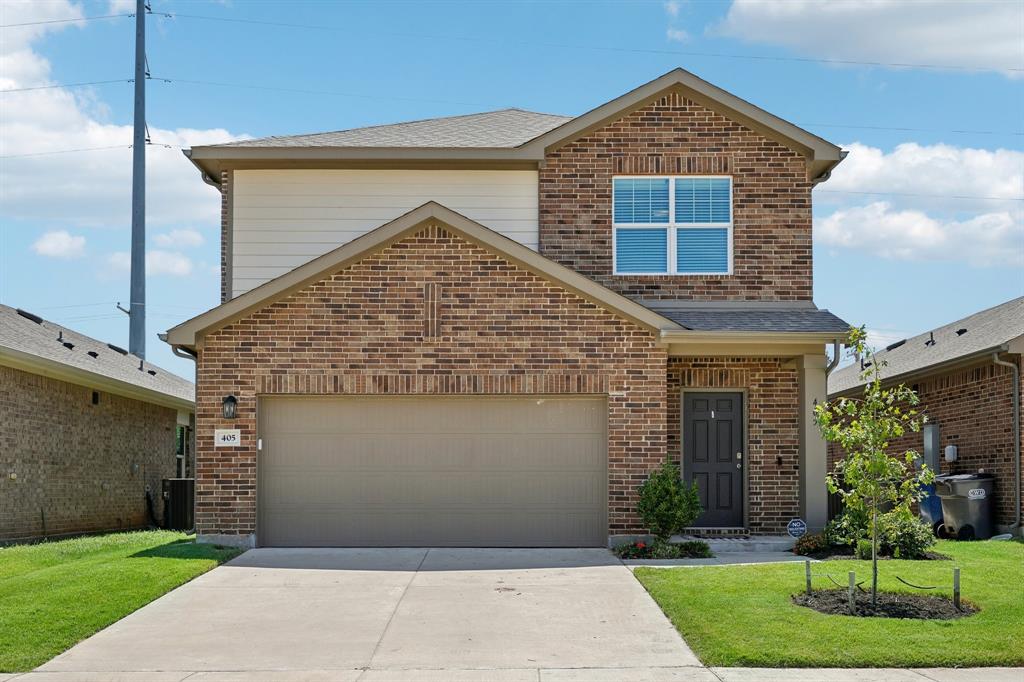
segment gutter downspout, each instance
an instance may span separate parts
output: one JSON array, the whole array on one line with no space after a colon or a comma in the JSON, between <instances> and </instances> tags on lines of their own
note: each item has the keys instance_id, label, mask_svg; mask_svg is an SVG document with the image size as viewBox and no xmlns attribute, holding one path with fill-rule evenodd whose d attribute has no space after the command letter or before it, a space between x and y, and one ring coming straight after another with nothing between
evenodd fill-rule
<instances>
[{"instance_id":1,"label":"gutter downspout","mask_svg":"<svg viewBox=\"0 0 1024 682\"><path fill-rule=\"evenodd\" d=\"M1013 394L1012 398L1013 410L1013 421L1015 464L1015 520L1012 528L1019 530L1022 526L1021 503L1022 492L1021 487L1022 480L1021 459L1021 378L1019 365L1001 359L998 351L992 354L993 364L1011 368L1013 377Z\"/></svg>"},{"instance_id":2,"label":"gutter downspout","mask_svg":"<svg viewBox=\"0 0 1024 682\"><path fill-rule=\"evenodd\" d=\"M191 360L197 363L197 355L191 352L187 351L176 345L171 345L172 352L175 356ZM198 539L197 523L197 496L195 492L195 484L193 484L193 532ZM195 482L197 471L196 447L193 450L193 479ZM163 342L167 343L167 333L162 333L157 336Z\"/></svg>"},{"instance_id":3,"label":"gutter downspout","mask_svg":"<svg viewBox=\"0 0 1024 682\"><path fill-rule=\"evenodd\" d=\"M827 366L825 372L827 378L838 364L840 359L840 350L841 346L840 341L837 339L833 341L833 357Z\"/></svg>"}]
</instances>

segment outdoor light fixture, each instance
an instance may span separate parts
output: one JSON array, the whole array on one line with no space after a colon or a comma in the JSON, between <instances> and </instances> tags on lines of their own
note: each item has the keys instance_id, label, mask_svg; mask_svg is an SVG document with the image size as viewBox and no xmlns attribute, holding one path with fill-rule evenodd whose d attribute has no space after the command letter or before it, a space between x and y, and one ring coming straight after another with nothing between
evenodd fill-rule
<instances>
[{"instance_id":1,"label":"outdoor light fixture","mask_svg":"<svg viewBox=\"0 0 1024 682\"><path fill-rule=\"evenodd\" d=\"M237 416L237 398L231 394L222 399L222 415L224 419L235 419Z\"/></svg>"}]
</instances>

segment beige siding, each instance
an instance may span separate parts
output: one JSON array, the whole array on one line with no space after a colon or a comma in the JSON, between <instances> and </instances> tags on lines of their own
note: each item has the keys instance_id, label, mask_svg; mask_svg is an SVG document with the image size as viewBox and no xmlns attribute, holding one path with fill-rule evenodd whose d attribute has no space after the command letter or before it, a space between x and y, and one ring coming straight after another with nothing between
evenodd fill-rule
<instances>
[{"instance_id":1,"label":"beige siding","mask_svg":"<svg viewBox=\"0 0 1024 682\"><path fill-rule=\"evenodd\" d=\"M406 170L238 170L234 174L233 201L232 296L239 295L349 241L431 200L436 201L535 250L538 244L538 172L531 171Z\"/></svg>"}]
</instances>

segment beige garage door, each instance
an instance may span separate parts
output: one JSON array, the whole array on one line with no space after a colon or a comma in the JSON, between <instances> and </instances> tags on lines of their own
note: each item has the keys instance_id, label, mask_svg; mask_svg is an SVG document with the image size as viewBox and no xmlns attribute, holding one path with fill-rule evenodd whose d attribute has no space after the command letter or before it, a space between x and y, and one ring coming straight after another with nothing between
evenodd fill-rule
<instances>
[{"instance_id":1,"label":"beige garage door","mask_svg":"<svg viewBox=\"0 0 1024 682\"><path fill-rule=\"evenodd\" d=\"M259 464L258 539L263 546L604 546L607 540L606 406L604 399L542 398L274 398L260 400L260 433L263 443Z\"/></svg>"}]
</instances>

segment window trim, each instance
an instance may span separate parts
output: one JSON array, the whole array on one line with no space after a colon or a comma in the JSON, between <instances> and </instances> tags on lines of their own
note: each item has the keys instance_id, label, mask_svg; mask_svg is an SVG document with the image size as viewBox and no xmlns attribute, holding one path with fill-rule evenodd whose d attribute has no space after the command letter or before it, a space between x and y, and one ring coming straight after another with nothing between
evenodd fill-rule
<instances>
[{"instance_id":1,"label":"window trim","mask_svg":"<svg viewBox=\"0 0 1024 682\"><path fill-rule=\"evenodd\" d=\"M612 232L612 252L613 276L675 277L708 276L731 276L733 272L733 229L735 221L734 208L734 178L730 175L689 174L687 175L613 175L611 196ZM669 179L669 223L615 223L615 199L614 182L620 179ZM677 179L729 179L729 209L730 221L726 223L676 223L675 188ZM727 270L723 272L678 272L677 230L703 228L725 229L727 234ZM617 230L631 228L667 230L667 269L663 272L620 272L618 268L617 247Z\"/></svg>"}]
</instances>

